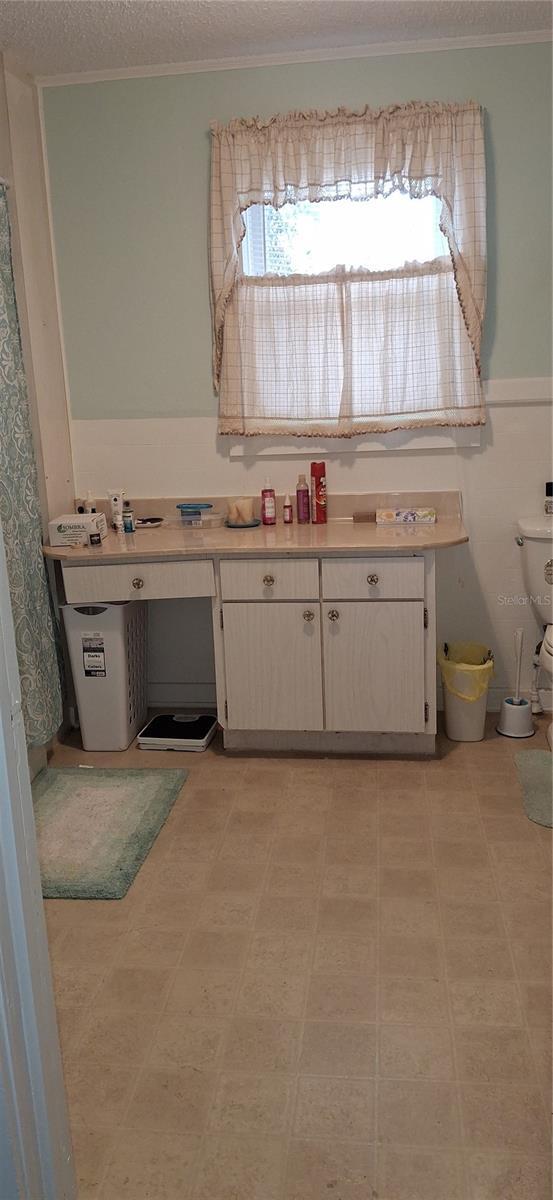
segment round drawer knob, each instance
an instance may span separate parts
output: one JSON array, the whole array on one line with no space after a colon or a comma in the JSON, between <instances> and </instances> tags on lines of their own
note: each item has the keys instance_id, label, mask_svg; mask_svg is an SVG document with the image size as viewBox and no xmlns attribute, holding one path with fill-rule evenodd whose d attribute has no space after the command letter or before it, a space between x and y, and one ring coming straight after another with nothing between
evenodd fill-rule
<instances>
[{"instance_id":1,"label":"round drawer knob","mask_svg":"<svg viewBox=\"0 0 553 1200\"><path fill-rule=\"evenodd\" d=\"M328 613L328 617L331 622L334 622L338 620L340 615L338 610L334 609L330 609Z\"/></svg>"},{"instance_id":2,"label":"round drawer knob","mask_svg":"<svg viewBox=\"0 0 553 1200\"><path fill-rule=\"evenodd\" d=\"M303 617L304 621L309 622L307 623L313 622L315 613L311 610L305 610L303 613Z\"/></svg>"},{"instance_id":3,"label":"round drawer knob","mask_svg":"<svg viewBox=\"0 0 553 1200\"><path fill-rule=\"evenodd\" d=\"M267 587L272 587L275 582L275 577L270 574L266 574L263 578L263 584Z\"/></svg>"},{"instance_id":4,"label":"round drawer knob","mask_svg":"<svg viewBox=\"0 0 553 1200\"><path fill-rule=\"evenodd\" d=\"M144 580L140 577L135 577L132 581L132 587L136 590L140 590L144 585Z\"/></svg>"},{"instance_id":5,"label":"round drawer knob","mask_svg":"<svg viewBox=\"0 0 553 1200\"><path fill-rule=\"evenodd\" d=\"M379 581L379 576L376 574L369 574L367 577L367 583L371 586L376 586Z\"/></svg>"}]
</instances>

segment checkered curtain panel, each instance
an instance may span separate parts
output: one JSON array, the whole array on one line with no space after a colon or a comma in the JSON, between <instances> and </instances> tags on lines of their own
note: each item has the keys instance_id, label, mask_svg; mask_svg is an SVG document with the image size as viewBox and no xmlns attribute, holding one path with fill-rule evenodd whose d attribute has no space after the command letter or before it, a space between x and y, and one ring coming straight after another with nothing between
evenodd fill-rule
<instances>
[{"instance_id":1,"label":"checkered curtain panel","mask_svg":"<svg viewBox=\"0 0 553 1200\"><path fill-rule=\"evenodd\" d=\"M211 265L214 385L219 394L219 429L222 434L347 437L404 428L475 425L485 423L479 359L486 284L485 173L482 113L478 105L415 102L379 110L293 113L268 120L240 119L212 127L211 217ZM319 275L243 275L239 247L245 233L243 215L250 205L345 199L367 200L398 190L415 199L433 195L441 201L440 224L450 255L388 271L341 268Z\"/></svg>"}]
</instances>

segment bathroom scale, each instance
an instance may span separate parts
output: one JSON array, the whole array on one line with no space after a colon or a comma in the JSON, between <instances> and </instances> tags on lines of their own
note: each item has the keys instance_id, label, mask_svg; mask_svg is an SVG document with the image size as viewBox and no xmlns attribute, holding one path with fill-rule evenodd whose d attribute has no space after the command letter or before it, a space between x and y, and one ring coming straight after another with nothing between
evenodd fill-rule
<instances>
[{"instance_id":1,"label":"bathroom scale","mask_svg":"<svg viewBox=\"0 0 553 1200\"><path fill-rule=\"evenodd\" d=\"M206 749L216 732L218 723L216 717L211 714L182 714L161 714L151 719L140 732L137 739L139 748L151 750L171 750L201 752Z\"/></svg>"}]
</instances>

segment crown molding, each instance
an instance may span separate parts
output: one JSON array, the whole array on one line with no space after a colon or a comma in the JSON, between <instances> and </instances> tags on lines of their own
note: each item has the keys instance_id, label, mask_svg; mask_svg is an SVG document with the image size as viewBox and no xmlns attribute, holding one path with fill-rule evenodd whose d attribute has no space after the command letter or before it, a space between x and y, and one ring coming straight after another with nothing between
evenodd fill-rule
<instances>
[{"instance_id":1,"label":"crown molding","mask_svg":"<svg viewBox=\"0 0 553 1200\"><path fill-rule=\"evenodd\" d=\"M485 36L472 36L409 41L392 41L352 47L300 51L287 54L269 54L238 57L79 72L35 77L36 85L42 88L54 87L138 78L144 78L256 68L266 66L278 66L408 54L532 44L552 41L553 34L549 29L511 34L501 34Z\"/></svg>"}]
</instances>

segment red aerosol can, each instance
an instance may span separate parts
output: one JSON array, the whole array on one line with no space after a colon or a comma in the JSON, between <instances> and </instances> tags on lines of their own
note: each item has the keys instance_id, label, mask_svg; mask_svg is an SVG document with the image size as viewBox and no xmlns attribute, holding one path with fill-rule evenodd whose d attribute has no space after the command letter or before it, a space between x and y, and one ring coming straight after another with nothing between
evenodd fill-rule
<instances>
[{"instance_id":1,"label":"red aerosol can","mask_svg":"<svg viewBox=\"0 0 553 1200\"><path fill-rule=\"evenodd\" d=\"M312 523L327 523L326 468L325 462L311 462L311 517Z\"/></svg>"}]
</instances>

